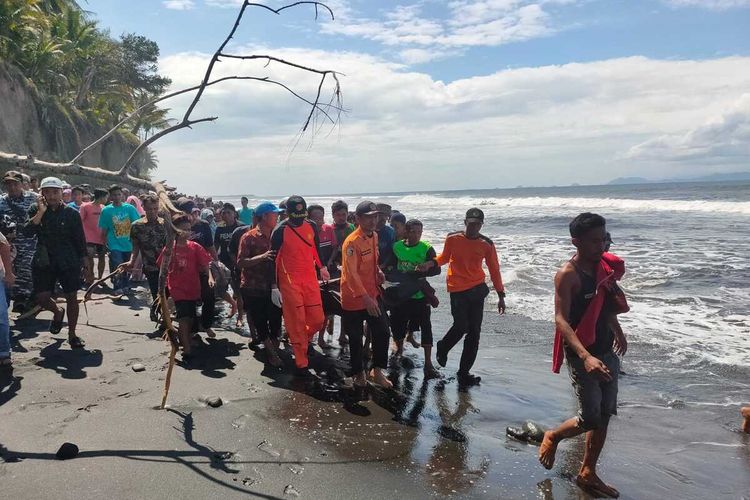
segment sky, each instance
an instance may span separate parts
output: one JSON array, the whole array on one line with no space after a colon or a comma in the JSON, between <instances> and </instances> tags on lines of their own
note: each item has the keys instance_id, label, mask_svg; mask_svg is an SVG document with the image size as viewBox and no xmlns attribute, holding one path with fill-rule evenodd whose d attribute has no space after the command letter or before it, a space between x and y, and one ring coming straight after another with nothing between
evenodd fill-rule
<instances>
[{"instance_id":1,"label":"sky","mask_svg":"<svg viewBox=\"0 0 750 500\"><path fill-rule=\"evenodd\" d=\"M342 105L322 107L304 134L300 132L312 107L279 85L255 80L229 80L208 88L190 118L219 117L175 132L153 144L160 165L153 177L167 180L187 193L279 195L411 191L605 183L616 177L633 176L657 179L750 171L750 0L330 0L334 19L323 9L304 4L277 14L258 7L248 7L236 34L223 52L238 55L269 55L310 68L337 72ZM160 71L173 80L171 91L200 84L211 56L227 36L239 12L242 0L89 0L83 5L114 36L131 31L155 40L161 48ZM215 67L212 79L228 76L264 77L281 83L307 101L314 101L322 75L272 62L224 58ZM193 96L186 94L163 102L176 122L181 119ZM321 88L321 102L327 106L336 95L336 83L329 72ZM269 0L264 4L276 8L289 2Z\"/></svg>"}]
</instances>

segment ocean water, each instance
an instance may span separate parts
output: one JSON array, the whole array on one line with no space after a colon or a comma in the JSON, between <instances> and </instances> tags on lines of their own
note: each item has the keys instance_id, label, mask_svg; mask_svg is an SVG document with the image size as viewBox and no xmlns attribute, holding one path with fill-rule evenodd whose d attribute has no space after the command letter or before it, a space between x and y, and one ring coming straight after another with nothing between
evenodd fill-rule
<instances>
[{"instance_id":1,"label":"ocean water","mask_svg":"<svg viewBox=\"0 0 750 500\"><path fill-rule=\"evenodd\" d=\"M465 211L472 206L481 207L486 217L483 233L494 241L499 252L504 280L507 286L509 311L537 320L551 321L553 316L553 278L556 271L574 252L567 229L569 220L582 211L592 211L605 216L614 241L611 251L626 259L627 272L621 284L628 296L632 310L620 319L633 342L662 347L662 360L685 369L705 363L750 368L750 182L740 183L693 183L488 190L372 195L372 199L389 203L410 218L419 218L425 225L424 237L439 250L447 233L461 228ZM344 198L352 207L362 196L308 197L308 203L319 203L328 208L335 199Z\"/></svg>"}]
</instances>

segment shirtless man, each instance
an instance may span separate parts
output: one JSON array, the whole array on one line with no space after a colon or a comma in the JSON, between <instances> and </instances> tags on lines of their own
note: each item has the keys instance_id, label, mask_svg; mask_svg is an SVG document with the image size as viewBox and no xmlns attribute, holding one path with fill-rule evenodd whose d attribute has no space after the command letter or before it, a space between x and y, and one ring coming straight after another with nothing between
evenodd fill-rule
<instances>
[{"instance_id":1,"label":"shirtless man","mask_svg":"<svg viewBox=\"0 0 750 500\"><path fill-rule=\"evenodd\" d=\"M539 460L546 469L553 468L557 446L561 440L586 433L586 441L583 462L575 482L582 488L597 496L616 498L620 495L616 489L604 483L596 474L596 465L606 439L609 417L617 413L617 384L620 362L613 349L615 342L621 345L623 341L615 338L620 330L615 314L607 314L607 298L595 322L595 336L592 344L584 346L576 331L587 309L598 293L608 293L605 288L597 288L597 273L606 243L606 220L597 214L584 213L577 216L570 224L570 234L577 251L574 257L564 264L555 277L555 322L564 339L564 349L570 375L578 401L578 415L562 423L559 427L546 432L540 448Z\"/></svg>"}]
</instances>

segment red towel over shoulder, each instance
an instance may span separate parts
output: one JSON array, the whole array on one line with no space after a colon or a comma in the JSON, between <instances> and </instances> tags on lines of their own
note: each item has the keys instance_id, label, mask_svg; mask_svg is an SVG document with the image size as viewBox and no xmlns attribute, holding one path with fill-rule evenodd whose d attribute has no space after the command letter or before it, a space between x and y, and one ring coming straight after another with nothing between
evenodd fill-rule
<instances>
[{"instance_id":1,"label":"red towel over shoulder","mask_svg":"<svg viewBox=\"0 0 750 500\"><path fill-rule=\"evenodd\" d=\"M623 277L625 270L625 264L623 259L611 253L604 253L597 268L596 279L596 294L588 306L575 331L578 338L585 347L593 345L596 335L596 325L608 293L616 286L615 282ZM565 356L564 347L564 338L562 332L557 328L554 339L552 369L554 373L559 373ZM621 299L624 300L624 294Z\"/></svg>"}]
</instances>

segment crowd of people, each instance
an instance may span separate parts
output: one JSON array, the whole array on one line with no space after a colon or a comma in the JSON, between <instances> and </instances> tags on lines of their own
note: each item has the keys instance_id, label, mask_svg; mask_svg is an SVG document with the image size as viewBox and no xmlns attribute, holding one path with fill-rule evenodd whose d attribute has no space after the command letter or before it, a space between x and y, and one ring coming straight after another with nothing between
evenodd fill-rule
<instances>
[{"instance_id":1,"label":"crowd of people","mask_svg":"<svg viewBox=\"0 0 750 500\"><path fill-rule=\"evenodd\" d=\"M5 284L0 291L0 366L10 367L11 357L8 307L23 317L45 310L52 313L49 332L58 335L66 324L70 348L79 349L85 346L77 331L80 291L102 283L108 260L112 283L106 286L114 297L130 294L133 281L146 281L155 305L162 262L169 255L166 282L184 366L190 368L199 332L215 338L216 301L226 301L238 327L247 323L253 347L263 347L268 366L283 371L282 343L294 358L293 375L309 380L318 377L309 367L309 356L315 345L327 350L334 333L335 316L341 316L338 345L349 352L349 388L364 395L368 382L389 390L393 387L385 369L403 354L406 343L424 350L424 378L440 378L453 348L464 339L456 380L463 389L480 384L480 377L471 372L478 353L486 298L495 292L498 314L506 313L505 293L497 251L492 241L481 233L485 215L478 207L467 210L462 229L447 235L440 254L423 237L423 223L383 204L365 200L351 207L342 199L331 204L329 224L325 208L294 194L279 203L264 201L251 208L244 196L239 211L232 203L215 203L209 198L177 196L172 200L179 213L164 221L156 193L132 193L117 184L104 189L86 185L72 186L52 176L38 182L23 173L9 170L3 177L4 194L0 198L0 274ZM586 432L586 451L577 481L581 486L605 496L618 496L618 492L598 478L595 467L606 437L609 418L617 412L618 357L627 351L627 340L616 317L629 309L617 282L624 272L624 262L608 251L611 240L603 216L583 212L570 223L569 230L576 252L555 277L555 339L552 368L558 372L565 357L580 409L577 415L544 435L539 458L544 467L552 468L558 442ZM444 265L453 324L444 336L435 343L430 312L441 304L428 278L439 274ZM168 222L177 229L173 249L166 249ZM750 408L742 408L743 430L750 433ZM158 309L152 306L151 319L159 321ZM65 308L59 307L55 297L64 299Z\"/></svg>"}]
</instances>

